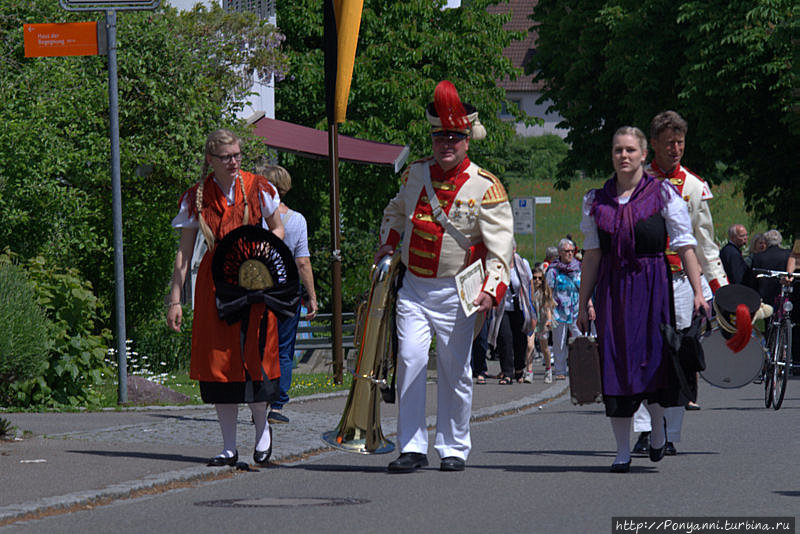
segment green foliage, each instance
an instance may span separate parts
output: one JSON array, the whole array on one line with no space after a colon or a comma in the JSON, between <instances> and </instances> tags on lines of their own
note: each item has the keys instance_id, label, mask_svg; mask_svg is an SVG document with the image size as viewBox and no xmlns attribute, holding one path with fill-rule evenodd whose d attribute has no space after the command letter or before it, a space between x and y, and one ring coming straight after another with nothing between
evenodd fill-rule
<instances>
[{"instance_id":1,"label":"green foliage","mask_svg":"<svg viewBox=\"0 0 800 534\"><path fill-rule=\"evenodd\" d=\"M129 356L128 364L133 373L138 374L140 370L152 373L172 372L189 368L191 352L192 311L189 306L184 306L182 320L182 328L180 333L176 333L167 326L163 307L159 309L145 320L140 322L131 332L134 350Z\"/></svg>"},{"instance_id":2,"label":"green foliage","mask_svg":"<svg viewBox=\"0 0 800 534\"><path fill-rule=\"evenodd\" d=\"M8 262L0 262L0 334L0 405L6 406L12 403L13 384L28 377L41 375L48 366L48 353L51 346L50 335L53 326L36 302L33 285L20 268Z\"/></svg>"},{"instance_id":3,"label":"green foliage","mask_svg":"<svg viewBox=\"0 0 800 534\"><path fill-rule=\"evenodd\" d=\"M637 125L649 134L649 122L655 114L668 108L680 112L690 123L685 162L712 181L742 177L747 206L771 224L783 229L800 230L800 193L791 183L797 168L796 155L786 146L800 146L800 103L798 99L797 45L792 40L800 28L800 6L795 0L755 0L675 2L668 0L539 0L532 17L538 34L537 53L525 70L536 73L535 80L544 83L544 96L564 118L571 150L561 167L562 186L577 168L589 173L610 171L609 147L614 129L625 124Z\"/></svg>"},{"instance_id":4,"label":"green foliage","mask_svg":"<svg viewBox=\"0 0 800 534\"><path fill-rule=\"evenodd\" d=\"M277 47L283 38L274 27L250 14L222 12L221 8L199 8L183 14L165 6L155 12L120 12L117 18L123 223L127 311L134 324L161 303L174 258L176 238L168 223L177 210L178 196L198 177L205 134L221 126L237 127L233 113L242 107L248 85L242 82L256 70L263 79L273 72L280 75L286 67L286 58ZM78 268L84 278L90 280L109 310L114 296L111 200L109 178L108 102L106 56L24 58L22 24L33 22L69 22L103 17L101 13L68 13L51 0L0 3L0 91L3 95L0 111L3 127L0 137L0 249L8 247L25 258L43 256L49 265Z\"/></svg>"},{"instance_id":5,"label":"green foliage","mask_svg":"<svg viewBox=\"0 0 800 534\"><path fill-rule=\"evenodd\" d=\"M488 14L486 8L492 1L480 0L458 9L442 10L443 1L413 0L401 2L366 0L364 4L346 121L340 125L340 133L366 139L410 146L410 162L430 153L429 127L424 111L438 82L447 78L455 84L463 100L475 105L488 132L488 139L470 144L470 158L491 170L499 169L501 163L495 152L513 137L513 124L499 120L498 113L504 102L519 121L524 117L515 105L506 101L505 92L495 82L508 76L515 79L518 71L502 55L503 48L520 35L502 29L509 15ZM324 90L322 8L317 0L299 0L291 2L279 1L277 7L278 25L287 37L285 46L292 65L288 77L276 86L276 114L280 119L320 129L327 129ZM383 208L398 189L399 179L389 168L343 163L340 167L341 228L343 259L343 282L347 300L369 288L368 272L378 242L377 229ZM313 268L322 290L319 296L324 302L330 283L329 173L326 161L302 159L292 155L281 154L280 161L293 175L293 188L286 200L287 204L305 214L310 230Z\"/></svg>"},{"instance_id":6,"label":"green foliage","mask_svg":"<svg viewBox=\"0 0 800 534\"><path fill-rule=\"evenodd\" d=\"M504 168L497 171L506 182L532 180L554 181L558 172L559 165L567 155L569 147L561 138L555 135L542 135L544 136L524 137L517 136L511 139L509 143L502 147L496 152L497 156L503 163Z\"/></svg>"},{"instance_id":7,"label":"green foliage","mask_svg":"<svg viewBox=\"0 0 800 534\"><path fill-rule=\"evenodd\" d=\"M13 397L8 400L12 405L31 408L75 407L90 407L98 405L101 396L96 388L102 383L102 374L105 370L104 358L110 335L108 331L99 329L100 319L103 315L101 303L92 291L91 285L83 280L76 269L53 269L42 257L34 257L21 265L32 282L35 301L52 324L49 333L52 341L45 368L37 373L32 373L23 378L18 377L10 386ZM0 263L10 263L9 256L1 256Z\"/></svg>"}]
</instances>

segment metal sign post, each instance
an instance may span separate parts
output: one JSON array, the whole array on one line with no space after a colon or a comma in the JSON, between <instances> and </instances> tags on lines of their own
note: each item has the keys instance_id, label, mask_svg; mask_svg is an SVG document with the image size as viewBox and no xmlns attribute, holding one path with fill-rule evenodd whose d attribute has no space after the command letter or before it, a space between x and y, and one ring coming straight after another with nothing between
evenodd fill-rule
<instances>
[{"instance_id":1,"label":"metal sign post","mask_svg":"<svg viewBox=\"0 0 800 534\"><path fill-rule=\"evenodd\" d=\"M533 234L533 240L534 262L536 258L536 226L535 217L537 204L547 204L551 203L551 197L515 197L512 203L512 209L514 221L514 234Z\"/></svg>"},{"instance_id":2,"label":"metal sign post","mask_svg":"<svg viewBox=\"0 0 800 534\"><path fill-rule=\"evenodd\" d=\"M127 403L127 360L123 250L122 227L122 213L120 161L118 86L116 32L116 10L145 10L157 8L161 0L59 0L60 7L69 11L105 11L105 27L107 39L108 55L109 103L109 133L111 148L111 170L113 234L115 267L115 291L118 369L118 404Z\"/></svg>"}]
</instances>

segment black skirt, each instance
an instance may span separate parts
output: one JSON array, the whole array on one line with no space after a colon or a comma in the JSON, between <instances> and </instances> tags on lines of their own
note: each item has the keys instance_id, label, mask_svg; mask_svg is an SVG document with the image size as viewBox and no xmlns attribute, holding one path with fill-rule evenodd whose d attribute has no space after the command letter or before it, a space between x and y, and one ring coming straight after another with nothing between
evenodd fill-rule
<instances>
[{"instance_id":1,"label":"black skirt","mask_svg":"<svg viewBox=\"0 0 800 534\"><path fill-rule=\"evenodd\" d=\"M654 392L644 393L628 396L618 396L604 395L603 400L605 407L606 416L611 417L632 417L643 400L652 403L657 403L666 408L685 405L685 401L678 388L671 387L666 389L661 389Z\"/></svg>"},{"instance_id":2,"label":"black skirt","mask_svg":"<svg viewBox=\"0 0 800 534\"><path fill-rule=\"evenodd\" d=\"M259 402L270 402L277 401L280 395L279 378L263 381L229 382L211 382L203 381L199 382L202 401L206 403L217 404L233 404Z\"/></svg>"}]
</instances>

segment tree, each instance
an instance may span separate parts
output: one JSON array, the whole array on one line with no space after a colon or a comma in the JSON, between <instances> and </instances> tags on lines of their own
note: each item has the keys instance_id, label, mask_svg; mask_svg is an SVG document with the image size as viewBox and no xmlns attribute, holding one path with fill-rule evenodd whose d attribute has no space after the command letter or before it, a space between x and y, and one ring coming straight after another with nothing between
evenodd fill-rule
<instances>
[{"instance_id":1,"label":"tree","mask_svg":"<svg viewBox=\"0 0 800 534\"><path fill-rule=\"evenodd\" d=\"M509 16L486 13L487 0L477 1L458 9L442 10L443 1L415 0L400 2L365 0L346 121L340 126L340 133L370 140L411 145L410 162L430 153L429 127L423 111L431 99L435 85L442 79L450 79L456 86L462 99L475 105L489 134L487 140L470 144L470 158L494 172L502 172L501 162L494 157L494 151L513 136L513 127L497 118L506 95L496 82L508 75L514 77L517 71L501 54L512 38L522 37L502 29ZM276 114L278 118L318 129L326 129L323 62L322 6L315 0L297 0L277 3L278 25L287 37L286 51L291 61L291 73L276 89ZM368 166L343 163L340 170L342 227L344 256L343 271L345 294L356 295L368 287L368 270L377 242L377 232L382 210L398 188L398 178L389 170ZM281 154L281 160L294 176L294 188L286 200L305 213L309 221L315 273L326 273L329 269L328 170L325 162L316 162ZM508 103L517 120L524 119L515 105ZM321 277L321 286L326 287L325 277Z\"/></svg>"},{"instance_id":2,"label":"tree","mask_svg":"<svg viewBox=\"0 0 800 534\"><path fill-rule=\"evenodd\" d=\"M797 207L800 197L790 181L797 168L796 157L786 146L800 146L800 127L796 63L797 46L791 37L797 35L799 7L793 0L705 0L684 3L665 0L540 0L532 16L538 36L537 53L525 70L536 73L535 79L546 84L542 99L552 101L551 109L565 117L561 126L571 129L567 139L572 147L561 168L562 185L566 185L575 169L606 173L610 170L609 150L612 133L620 125L633 124L648 132L650 118L662 110L674 109L686 117L690 124L685 162L712 180L735 177L742 178L747 206L770 223L784 229L800 230Z\"/></svg>"},{"instance_id":3,"label":"tree","mask_svg":"<svg viewBox=\"0 0 800 534\"><path fill-rule=\"evenodd\" d=\"M226 13L218 7L180 14L170 7L154 12L122 12L118 18L118 51L123 218L126 268L126 302L131 323L147 315L161 303L170 274L177 239L169 224L181 193L198 178L206 133L220 127L237 127L234 112L241 106L249 86L243 82L253 70L264 76L285 70L285 57L278 48L283 38L272 26L250 14ZM0 111L0 213L0 251L7 247L27 259L41 254L52 267L78 267L108 305L113 301L113 264L109 173L108 106L106 58L101 56L54 58L23 58L22 25L29 22L64 22L102 18L100 13L67 13L51 0L34 0L27 2L4 2L0 8L0 91L3 95Z\"/></svg>"}]
</instances>

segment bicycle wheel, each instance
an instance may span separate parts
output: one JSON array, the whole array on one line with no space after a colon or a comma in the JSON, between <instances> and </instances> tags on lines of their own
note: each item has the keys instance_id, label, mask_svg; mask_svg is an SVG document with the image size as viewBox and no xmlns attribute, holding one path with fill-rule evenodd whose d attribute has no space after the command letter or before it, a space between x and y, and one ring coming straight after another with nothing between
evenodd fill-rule
<instances>
[{"instance_id":1,"label":"bicycle wheel","mask_svg":"<svg viewBox=\"0 0 800 534\"><path fill-rule=\"evenodd\" d=\"M772 404L774 409L777 410L781 407L785 394L785 390L788 378L790 361L789 360L788 334L789 332L788 326L785 322L780 328L777 336L773 361L772 386Z\"/></svg>"},{"instance_id":2,"label":"bicycle wheel","mask_svg":"<svg viewBox=\"0 0 800 534\"><path fill-rule=\"evenodd\" d=\"M770 328L768 336L768 340L765 349L765 359L762 371L762 377L764 388L764 397L765 407L769 409L772 404L773 392L773 357L775 350L777 328Z\"/></svg>"}]
</instances>

